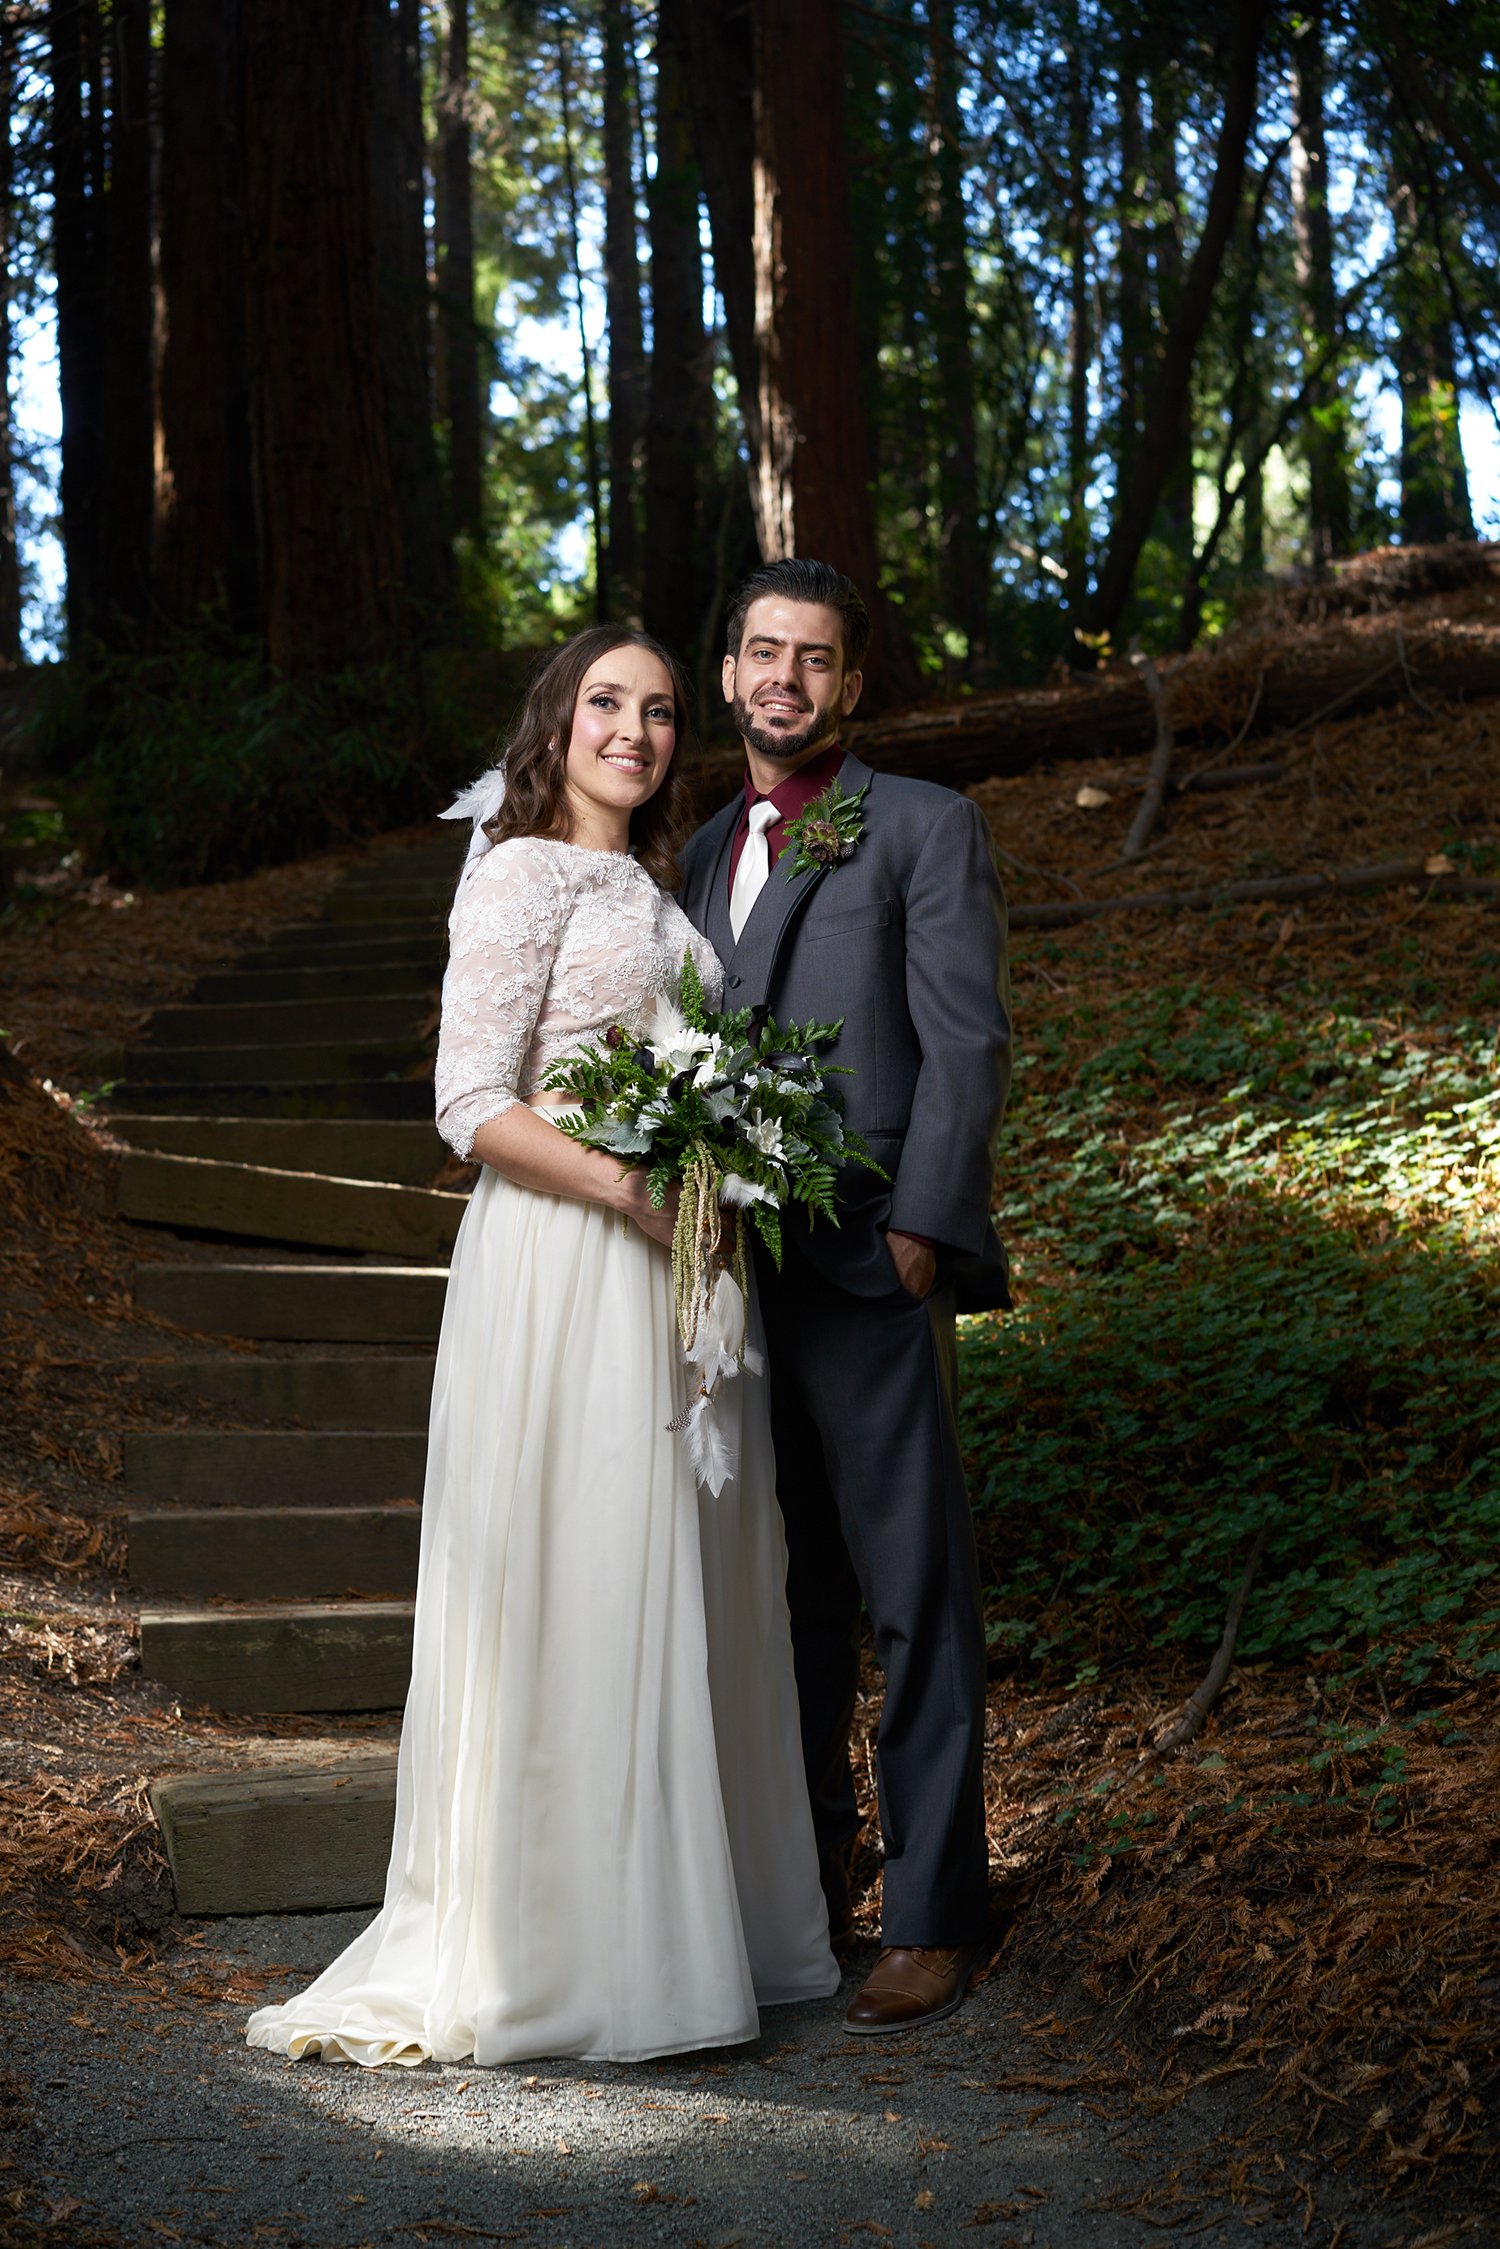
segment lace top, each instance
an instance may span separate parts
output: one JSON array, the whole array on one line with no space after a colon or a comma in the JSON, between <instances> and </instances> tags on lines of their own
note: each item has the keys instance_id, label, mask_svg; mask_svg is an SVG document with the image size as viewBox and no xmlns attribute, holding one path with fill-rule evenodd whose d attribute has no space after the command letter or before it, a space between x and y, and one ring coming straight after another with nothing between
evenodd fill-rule
<instances>
[{"instance_id":1,"label":"lace top","mask_svg":"<svg viewBox=\"0 0 1500 2249\"><path fill-rule=\"evenodd\" d=\"M656 995L677 993L684 951L691 948L711 1008L720 1005L723 971L715 953L648 873L626 854L592 850L549 839L521 838L501 842L465 870L450 917L450 959L444 982L435 1085L437 1127L460 1158L469 1156L477 1129L538 1090L545 1070L619 1021L642 1031Z\"/></svg>"}]
</instances>

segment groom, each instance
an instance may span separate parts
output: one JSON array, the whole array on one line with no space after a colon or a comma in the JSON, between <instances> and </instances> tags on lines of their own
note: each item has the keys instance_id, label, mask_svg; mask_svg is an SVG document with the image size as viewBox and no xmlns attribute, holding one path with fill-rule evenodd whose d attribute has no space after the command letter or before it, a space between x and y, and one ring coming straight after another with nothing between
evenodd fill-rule
<instances>
[{"instance_id":1,"label":"groom","mask_svg":"<svg viewBox=\"0 0 1500 2249\"><path fill-rule=\"evenodd\" d=\"M837 1229L793 1206L784 1214L781 1273L756 1243L757 1276L769 1350L771 1415L789 1558L788 1593L808 1783L834 1942L851 1933L848 1858L859 1824L847 1743L858 1687L861 1603L868 1612L886 1685L878 1746L885 1949L845 2017L850 2033L887 2034L930 2022L958 2008L986 1935L987 1869L983 1790L985 1647L975 1548L956 1431L955 1312L1008 1304L1005 1259L989 1218L997 1139L1009 1078L1010 1028L1005 905L986 824L976 805L937 785L873 772L839 745L839 727L859 697L871 622L856 586L824 563L795 559L767 564L744 584L730 612L722 684L748 757L744 791L689 841L681 903L726 964L725 1007L764 1002L779 1021L844 1020L830 1059L855 1073L839 1080L847 1121L890 1177L845 1167ZM837 781L845 799L861 795L852 852L788 877L787 828Z\"/></svg>"}]
</instances>

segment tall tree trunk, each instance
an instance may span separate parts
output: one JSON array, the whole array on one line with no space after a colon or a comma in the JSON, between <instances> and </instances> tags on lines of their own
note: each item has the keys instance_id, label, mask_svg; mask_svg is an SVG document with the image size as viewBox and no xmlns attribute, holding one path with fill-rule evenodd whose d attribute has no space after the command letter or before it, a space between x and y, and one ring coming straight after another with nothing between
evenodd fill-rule
<instances>
[{"instance_id":1,"label":"tall tree trunk","mask_svg":"<svg viewBox=\"0 0 1500 2249\"><path fill-rule=\"evenodd\" d=\"M705 443L708 398L699 217L699 176L692 129L687 20L694 0L658 0L656 54L655 172L649 188L653 334L646 444L643 618L647 629L676 651L698 651L704 604L698 525L698 465Z\"/></svg>"},{"instance_id":2,"label":"tall tree trunk","mask_svg":"<svg viewBox=\"0 0 1500 2249\"><path fill-rule=\"evenodd\" d=\"M14 438L11 380L13 346L9 266L14 230L14 155L11 137L15 93L16 31L8 14L0 14L0 667L12 668L21 662L21 591L16 529Z\"/></svg>"},{"instance_id":3,"label":"tall tree trunk","mask_svg":"<svg viewBox=\"0 0 1500 2249\"><path fill-rule=\"evenodd\" d=\"M442 223L437 252L449 440L450 508L454 531L473 539L482 536L483 517L480 376L476 327L472 207L469 60L469 0L449 0L440 131L440 162L443 180Z\"/></svg>"},{"instance_id":4,"label":"tall tree trunk","mask_svg":"<svg viewBox=\"0 0 1500 2249\"><path fill-rule=\"evenodd\" d=\"M1332 233L1328 203L1328 166L1324 114L1323 3L1316 0L1292 35L1296 112L1291 151L1291 169L1303 350L1309 363L1326 359L1334 337L1337 312ZM1335 556L1349 553L1351 540L1346 418L1336 369L1312 384L1301 438L1309 475L1309 542L1314 569L1323 570Z\"/></svg>"},{"instance_id":5,"label":"tall tree trunk","mask_svg":"<svg viewBox=\"0 0 1500 2249\"><path fill-rule=\"evenodd\" d=\"M1065 597L1070 617L1081 626L1087 604L1089 517L1086 497L1090 474L1088 377L1092 351L1086 172L1089 118L1076 4L1070 8L1067 50L1067 108L1068 182L1067 246L1070 310L1068 406L1068 510L1064 529Z\"/></svg>"},{"instance_id":6,"label":"tall tree trunk","mask_svg":"<svg viewBox=\"0 0 1500 2249\"><path fill-rule=\"evenodd\" d=\"M1175 311L1163 340L1152 403L1145 422L1135 476L1121 500L1107 555L1089 612L1090 630L1112 630L1117 626L1129 600L1135 569L1180 438L1197 349L1206 323L1221 263L1236 220L1244 174L1246 143L1255 115L1259 50L1267 0L1243 0L1233 18L1224 109L1211 192L1202 233L1180 290Z\"/></svg>"},{"instance_id":7,"label":"tall tree trunk","mask_svg":"<svg viewBox=\"0 0 1500 2249\"><path fill-rule=\"evenodd\" d=\"M103 628L109 637L131 643L145 623L149 605L155 474L153 211L151 124L151 0L113 0L109 30L110 119L109 138L110 177L105 209L106 281L105 389L102 546Z\"/></svg>"},{"instance_id":8,"label":"tall tree trunk","mask_svg":"<svg viewBox=\"0 0 1500 2249\"><path fill-rule=\"evenodd\" d=\"M737 386L740 415L752 461L760 450L759 365L756 340L755 197L755 130L753 92L753 33L751 0L692 0L686 11L695 140L710 222L716 287L723 303L726 334Z\"/></svg>"},{"instance_id":9,"label":"tall tree trunk","mask_svg":"<svg viewBox=\"0 0 1500 2249\"><path fill-rule=\"evenodd\" d=\"M67 572L67 620L70 645L76 654L86 636L99 632L103 621L102 544L104 400L103 186L97 123L100 113L98 0L52 0L49 18L52 84L53 233L61 422L60 493Z\"/></svg>"},{"instance_id":10,"label":"tall tree trunk","mask_svg":"<svg viewBox=\"0 0 1500 2249\"><path fill-rule=\"evenodd\" d=\"M1241 499L1241 577L1253 586L1263 579L1265 572L1265 538L1264 473L1262 461L1257 457L1245 471Z\"/></svg>"},{"instance_id":11,"label":"tall tree trunk","mask_svg":"<svg viewBox=\"0 0 1500 2249\"><path fill-rule=\"evenodd\" d=\"M931 323L942 409L938 486L943 604L949 621L965 635L965 675L985 648L988 607L988 558L981 550L978 515L978 473L968 287L967 223L963 192L963 134L953 0L932 0L928 10L932 104L932 158L934 191L930 227L933 262Z\"/></svg>"},{"instance_id":12,"label":"tall tree trunk","mask_svg":"<svg viewBox=\"0 0 1500 2249\"><path fill-rule=\"evenodd\" d=\"M225 0L164 0L159 260L164 335L157 381L158 445L151 614L159 631L187 627L209 607L223 607L238 627L252 630L259 616L244 344L243 267L232 94L233 9Z\"/></svg>"},{"instance_id":13,"label":"tall tree trunk","mask_svg":"<svg viewBox=\"0 0 1500 2249\"><path fill-rule=\"evenodd\" d=\"M1118 80L1120 159L1119 313L1119 416L1115 489L1122 494L1131 481L1136 464L1150 334L1146 228L1142 216L1145 186L1141 99L1134 34L1130 32L1123 41Z\"/></svg>"},{"instance_id":14,"label":"tall tree trunk","mask_svg":"<svg viewBox=\"0 0 1500 2249\"><path fill-rule=\"evenodd\" d=\"M795 0L755 0L755 252L760 441L752 482L761 552L767 559L797 555L820 558L852 577L867 599L876 631L865 673L872 705L915 690L919 683L913 663L881 593L854 322L850 236L842 123L843 87L837 12L830 6L807 11Z\"/></svg>"},{"instance_id":15,"label":"tall tree trunk","mask_svg":"<svg viewBox=\"0 0 1500 2249\"><path fill-rule=\"evenodd\" d=\"M627 0L603 0L603 130L609 407L609 563L611 608L633 610L639 601L639 559L636 513L636 464L645 381L633 150L629 44L632 30Z\"/></svg>"},{"instance_id":16,"label":"tall tree trunk","mask_svg":"<svg viewBox=\"0 0 1500 2249\"><path fill-rule=\"evenodd\" d=\"M579 203L573 143L571 92L571 53L565 23L559 25L558 39L560 104L567 204L569 216L569 246L579 337L584 415L585 467L592 521L595 567L595 612L598 623L607 622L610 612L608 539L603 510L600 450L594 409L592 357L587 332L581 256Z\"/></svg>"},{"instance_id":17,"label":"tall tree trunk","mask_svg":"<svg viewBox=\"0 0 1500 2249\"><path fill-rule=\"evenodd\" d=\"M387 659L402 648L403 572L399 516L391 471L375 286L369 126L371 102L367 0L324 0L313 10L301 0L260 0L246 13L241 81L247 313L266 642L273 662L288 674Z\"/></svg>"},{"instance_id":18,"label":"tall tree trunk","mask_svg":"<svg viewBox=\"0 0 1500 2249\"><path fill-rule=\"evenodd\" d=\"M1165 338L1176 315L1184 280L1183 196L1178 161L1179 91L1173 67L1168 64L1152 82L1150 149L1156 204L1152 238L1157 278L1157 336L1156 368L1159 373ZM1184 555L1191 550L1193 481L1191 378L1181 400L1172 453L1160 496L1169 540Z\"/></svg>"},{"instance_id":19,"label":"tall tree trunk","mask_svg":"<svg viewBox=\"0 0 1500 2249\"><path fill-rule=\"evenodd\" d=\"M376 283L392 467L400 512L407 589L418 643L431 646L442 640L451 623L454 573L433 424L428 347L428 298L423 224L424 174L420 100L419 16L416 1L368 0L373 90L371 141Z\"/></svg>"}]
</instances>

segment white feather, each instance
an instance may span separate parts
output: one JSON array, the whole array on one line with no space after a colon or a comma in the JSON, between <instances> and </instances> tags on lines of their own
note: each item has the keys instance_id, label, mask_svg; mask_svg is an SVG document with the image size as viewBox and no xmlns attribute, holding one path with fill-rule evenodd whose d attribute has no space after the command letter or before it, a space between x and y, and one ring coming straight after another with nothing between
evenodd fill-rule
<instances>
[{"instance_id":1,"label":"white feather","mask_svg":"<svg viewBox=\"0 0 1500 2249\"><path fill-rule=\"evenodd\" d=\"M748 1180L731 1171L723 1177L719 1184L719 1201L732 1207L745 1207L756 1202L763 1202L774 1208L779 1207L777 1197L762 1185Z\"/></svg>"},{"instance_id":2,"label":"white feather","mask_svg":"<svg viewBox=\"0 0 1500 2249\"><path fill-rule=\"evenodd\" d=\"M730 1449L716 1412L716 1400L703 1394L692 1408L683 1435L690 1466L698 1482L706 1486L715 1497L733 1477L737 1464L730 1458Z\"/></svg>"},{"instance_id":3,"label":"white feather","mask_svg":"<svg viewBox=\"0 0 1500 2249\"><path fill-rule=\"evenodd\" d=\"M473 821L473 831L460 880L491 847L491 839L485 831L485 823L495 817L503 806L506 792L506 766L504 759L459 794L452 805L438 815L445 820L469 818Z\"/></svg>"}]
</instances>

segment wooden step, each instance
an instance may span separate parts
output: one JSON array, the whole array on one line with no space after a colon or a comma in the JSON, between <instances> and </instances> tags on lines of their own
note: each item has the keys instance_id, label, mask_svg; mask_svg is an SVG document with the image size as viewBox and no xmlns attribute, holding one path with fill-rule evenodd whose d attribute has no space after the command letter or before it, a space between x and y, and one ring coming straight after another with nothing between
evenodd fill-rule
<instances>
[{"instance_id":1,"label":"wooden step","mask_svg":"<svg viewBox=\"0 0 1500 2249\"><path fill-rule=\"evenodd\" d=\"M329 1506L420 1499L423 1489L427 1444L426 1431L345 1428L296 1431L170 1429L127 1431L124 1436L123 1486L132 1499L173 1500L185 1505L238 1507Z\"/></svg>"},{"instance_id":2,"label":"wooden step","mask_svg":"<svg viewBox=\"0 0 1500 2249\"><path fill-rule=\"evenodd\" d=\"M319 924L298 925L235 959L232 972L239 973L377 966L440 969L447 953L445 932L435 936L421 932L396 934L376 923L355 938L347 938L338 928L323 930Z\"/></svg>"},{"instance_id":3,"label":"wooden step","mask_svg":"<svg viewBox=\"0 0 1500 2249\"><path fill-rule=\"evenodd\" d=\"M176 1396L229 1409L227 1419L240 1413L298 1419L310 1428L376 1430L426 1430L435 1362L431 1354L348 1358L272 1358L257 1354L210 1360L163 1359L134 1361L137 1394Z\"/></svg>"},{"instance_id":4,"label":"wooden step","mask_svg":"<svg viewBox=\"0 0 1500 2249\"><path fill-rule=\"evenodd\" d=\"M377 997L403 994L424 995L437 987L442 971L441 957L434 955L431 965L409 962L352 964L296 969L219 971L201 978L194 988L194 1002L223 1005L253 1002L289 1002L346 997Z\"/></svg>"},{"instance_id":5,"label":"wooden step","mask_svg":"<svg viewBox=\"0 0 1500 2249\"><path fill-rule=\"evenodd\" d=\"M379 1904L383 1897L394 1827L396 1758L384 1753L325 1767L289 1765L231 1772L170 1775L153 1783L149 1799L162 1831L180 1913L191 1916L305 1912Z\"/></svg>"},{"instance_id":6,"label":"wooden step","mask_svg":"<svg viewBox=\"0 0 1500 2249\"><path fill-rule=\"evenodd\" d=\"M404 929L425 928L440 929L445 925L453 894L451 886L440 893L427 885L410 890L333 892L326 901L321 919L324 927L359 926L377 919L385 926Z\"/></svg>"},{"instance_id":7,"label":"wooden step","mask_svg":"<svg viewBox=\"0 0 1500 2249\"><path fill-rule=\"evenodd\" d=\"M313 1172L341 1179L423 1187L448 1159L449 1150L430 1121L126 1115L112 1117L111 1131L137 1148L286 1172Z\"/></svg>"},{"instance_id":8,"label":"wooden step","mask_svg":"<svg viewBox=\"0 0 1500 2249\"><path fill-rule=\"evenodd\" d=\"M221 1710L265 1713L398 1710L403 1706L410 1677L413 1607L410 1602L248 1604L244 1607L143 1610L140 1619L141 1674L162 1684L184 1700Z\"/></svg>"},{"instance_id":9,"label":"wooden step","mask_svg":"<svg viewBox=\"0 0 1500 2249\"><path fill-rule=\"evenodd\" d=\"M111 1119L128 1114L230 1116L242 1119L263 1117L432 1121L434 1096L431 1078L376 1080L361 1083L342 1078L291 1080L274 1085L249 1081L209 1081L197 1084L167 1085L122 1078L111 1084L105 1109Z\"/></svg>"},{"instance_id":10,"label":"wooden step","mask_svg":"<svg viewBox=\"0 0 1500 2249\"><path fill-rule=\"evenodd\" d=\"M435 1341L439 1331L448 1278L446 1267L227 1264L205 1265L140 1263L135 1267L134 1296L138 1306L194 1333L286 1340L386 1343Z\"/></svg>"},{"instance_id":11,"label":"wooden step","mask_svg":"<svg viewBox=\"0 0 1500 2249\"><path fill-rule=\"evenodd\" d=\"M332 1041L396 1040L421 1037L420 1024L432 1005L423 991L407 993L303 998L281 1001L251 1001L227 1004L193 1004L156 1010L148 1026L149 1046L176 1049L191 1047L237 1047L286 1042L298 1045Z\"/></svg>"},{"instance_id":12,"label":"wooden step","mask_svg":"<svg viewBox=\"0 0 1500 2249\"><path fill-rule=\"evenodd\" d=\"M354 1593L410 1599L415 1592L422 1512L413 1506L327 1508L275 1507L137 1510L127 1515L129 1570L133 1584L153 1592L254 1602L289 1597L305 1600Z\"/></svg>"},{"instance_id":13,"label":"wooden step","mask_svg":"<svg viewBox=\"0 0 1500 2249\"><path fill-rule=\"evenodd\" d=\"M360 1250L437 1262L449 1255L468 1201L463 1194L266 1168L133 1148L120 1159L116 1209L126 1219L279 1242L299 1242L331 1249Z\"/></svg>"},{"instance_id":14,"label":"wooden step","mask_svg":"<svg viewBox=\"0 0 1500 2249\"><path fill-rule=\"evenodd\" d=\"M124 1050L122 1076L139 1083L274 1083L344 1078L371 1080L405 1077L425 1060L421 1042L410 1038L245 1046L155 1048L145 1045Z\"/></svg>"}]
</instances>

